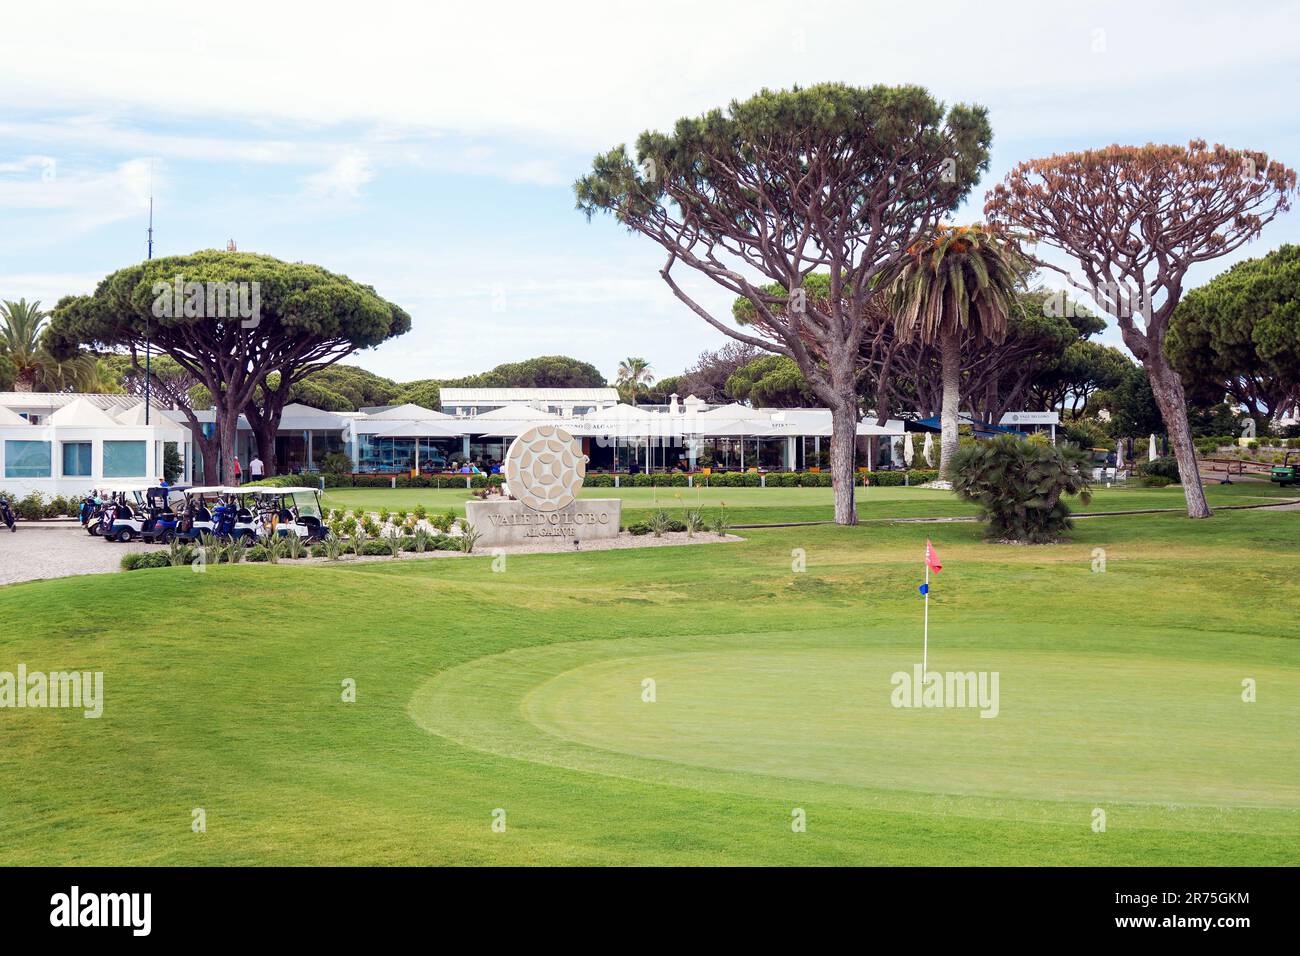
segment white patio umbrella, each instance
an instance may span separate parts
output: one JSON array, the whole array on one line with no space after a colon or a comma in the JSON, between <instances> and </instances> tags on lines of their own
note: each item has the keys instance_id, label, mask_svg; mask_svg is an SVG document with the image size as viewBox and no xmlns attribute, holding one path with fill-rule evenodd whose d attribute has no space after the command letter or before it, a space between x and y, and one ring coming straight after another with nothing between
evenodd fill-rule
<instances>
[{"instance_id":1,"label":"white patio umbrella","mask_svg":"<svg viewBox=\"0 0 1300 956\"><path fill-rule=\"evenodd\" d=\"M914 449L912 432L907 432L903 441L903 451L902 453L904 462L910 469L915 455Z\"/></svg>"},{"instance_id":2,"label":"white patio umbrella","mask_svg":"<svg viewBox=\"0 0 1300 956\"><path fill-rule=\"evenodd\" d=\"M1156 437L1154 433L1151 433L1149 441L1148 458L1153 461L1158 457L1157 452Z\"/></svg>"},{"instance_id":3,"label":"white patio umbrella","mask_svg":"<svg viewBox=\"0 0 1300 956\"><path fill-rule=\"evenodd\" d=\"M932 433L927 432L924 441L922 455L928 467L934 467L934 442Z\"/></svg>"},{"instance_id":4,"label":"white patio umbrella","mask_svg":"<svg viewBox=\"0 0 1300 956\"><path fill-rule=\"evenodd\" d=\"M1124 441L1122 438L1117 440L1116 459L1116 466L1117 470L1123 468L1124 462Z\"/></svg>"}]
</instances>

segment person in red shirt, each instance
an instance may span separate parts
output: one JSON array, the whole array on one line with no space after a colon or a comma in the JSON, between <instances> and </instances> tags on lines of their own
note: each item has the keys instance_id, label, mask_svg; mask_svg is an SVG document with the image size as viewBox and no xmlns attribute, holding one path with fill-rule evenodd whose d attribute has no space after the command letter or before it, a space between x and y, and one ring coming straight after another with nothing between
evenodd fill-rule
<instances>
[{"instance_id":1,"label":"person in red shirt","mask_svg":"<svg viewBox=\"0 0 1300 956\"><path fill-rule=\"evenodd\" d=\"M234 460L234 465L235 485L242 485L242 476L241 465L237 456Z\"/></svg>"}]
</instances>

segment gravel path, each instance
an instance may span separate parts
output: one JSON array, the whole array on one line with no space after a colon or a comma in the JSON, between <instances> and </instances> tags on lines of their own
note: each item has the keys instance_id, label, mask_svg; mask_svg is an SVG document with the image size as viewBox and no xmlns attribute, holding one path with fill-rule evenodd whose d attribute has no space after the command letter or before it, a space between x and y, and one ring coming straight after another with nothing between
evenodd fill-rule
<instances>
[{"instance_id":1,"label":"gravel path","mask_svg":"<svg viewBox=\"0 0 1300 956\"><path fill-rule=\"evenodd\" d=\"M140 543L119 544L90 536L76 521L19 522L13 534L0 524L0 585L38 579L118 571L122 555L131 551L151 550L157 547Z\"/></svg>"},{"instance_id":2,"label":"gravel path","mask_svg":"<svg viewBox=\"0 0 1300 956\"><path fill-rule=\"evenodd\" d=\"M0 525L0 585L39 579L88 574L111 573L119 570L122 555L129 552L157 550L159 546L135 542L122 544L90 536L76 522L59 521L33 523L19 522L18 531L11 534ZM652 535L638 536L622 533L616 538L588 541L581 546L584 551L726 543L743 540L733 534L722 538L712 533L701 533L690 539L685 533L668 533L657 539ZM540 542L497 548L477 548L472 556L490 556L497 553L514 554L537 553L573 553L572 546L555 541ZM439 551L422 554L402 553L401 560L464 557L458 552ZM394 560L386 556L369 556L361 558L345 557L342 563L365 563ZM326 563L326 558L287 562L295 565Z\"/></svg>"}]
</instances>

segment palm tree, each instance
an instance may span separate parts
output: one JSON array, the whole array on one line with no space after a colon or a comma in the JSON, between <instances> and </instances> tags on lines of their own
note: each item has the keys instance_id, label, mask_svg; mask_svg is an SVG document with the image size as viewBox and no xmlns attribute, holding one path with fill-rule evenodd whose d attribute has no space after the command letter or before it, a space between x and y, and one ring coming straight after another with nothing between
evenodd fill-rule
<instances>
[{"instance_id":1,"label":"palm tree","mask_svg":"<svg viewBox=\"0 0 1300 956\"><path fill-rule=\"evenodd\" d=\"M40 335L48 313L41 311L39 300L29 304L24 298L16 302L6 301L0 304L0 319L4 320L0 328L0 350L6 354L16 370L15 389L19 391L32 391L40 375Z\"/></svg>"},{"instance_id":2,"label":"palm tree","mask_svg":"<svg viewBox=\"0 0 1300 956\"><path fill-rule=\"evenodd\" d=\"M1008 311L1025 272L1024 264L1009 239L978 224L964 227L940 227L932 238L914 245L888 288L888 296L899 339L935 345L940 349L942 377L940 476L949 480L949 464L958 446L958 415L960 400L961 346L963 335L999 342L1006 333Z\"/></svg>"},{"instance_id":3,"label":"palm tree","mask_svg":"<svg viewBox=\"0 0 1300 956\"><path fill-rule=\"evenodd\" d=\"M40 310L40 301L29 303L23 298L16 302L6 301L0 304L0 352L15 368L14 390L19 391L112 391L111 380L102 376L96 355L82 350L65 360L58 359L44 347L40 339L49 313Z\"/></svg>"},{"instance_id":4,"label":"palm tree","mask_svg":"<svg viewBox=\"0 0 1300 956\"><path fill-rule=\"evenodd\" d=\"M636 404L636 397L639 392L653 383L655 379L650 370L650 365L644 358L634 357L628 357L621 361L618 368L618 374L617 385L631 397L627 400L632 404Z\"/></svg>"}]
</instances>

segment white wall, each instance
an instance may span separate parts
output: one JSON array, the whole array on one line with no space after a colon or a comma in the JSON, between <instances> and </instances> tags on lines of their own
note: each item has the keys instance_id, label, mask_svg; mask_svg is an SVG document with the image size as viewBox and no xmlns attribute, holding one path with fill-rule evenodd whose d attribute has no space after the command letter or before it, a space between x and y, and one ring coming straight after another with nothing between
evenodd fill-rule
<instances>
[{"instance_id":1,"label":"white wall","mask_svg":"<svg viewBox=\"0 0 1300 956\"><path fill-rule=\"evenodd\" d=\"M187 429L175 427L120 426L116 427L0 426L0 490L19 497L36 490L48 497L59 495L67 497L81 495L108 482L130 480L134 477L103 477L103 441L146 441L146 475L139 476L141 481L151 481L159 477L164 443L175 442L185 459L188 473L191 467L191 436ZM5 441L49 441L51 456L51 476L47 478L6 477ZM91 475L87 477L63 477L62 444L66 442L89 442L91 446Z\"/></svg>"}]
</instances>

